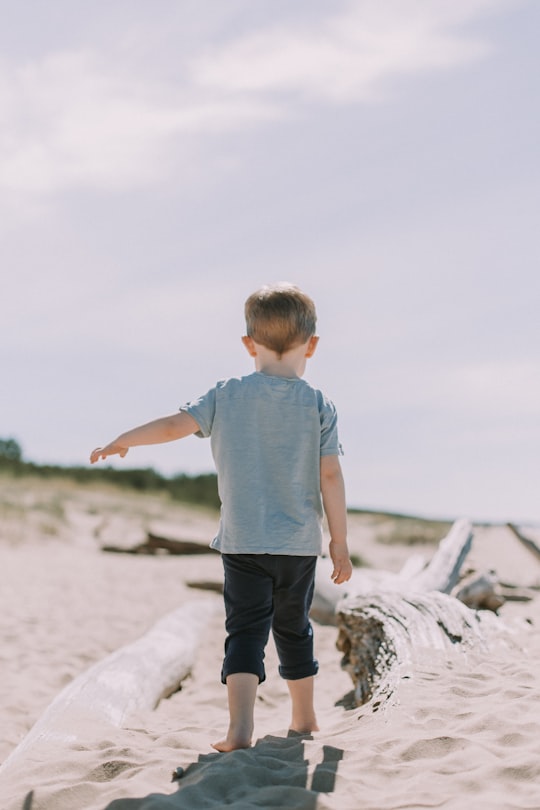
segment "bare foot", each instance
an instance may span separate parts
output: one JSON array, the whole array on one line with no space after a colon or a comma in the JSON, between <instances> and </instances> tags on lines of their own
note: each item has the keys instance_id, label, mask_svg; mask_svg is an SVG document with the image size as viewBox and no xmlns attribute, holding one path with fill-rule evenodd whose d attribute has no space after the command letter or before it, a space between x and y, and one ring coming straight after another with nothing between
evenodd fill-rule
<instances>
[{"instance_id":1,"label":"bare foot","mask_svg":"<svg viewBox=\"0 0 540 810\"><path fill-rule=\"evenodd\" d=\"M230 720L226 737L211 746L219 752L228 752L239 749L245 749L250 747L254 728L253 711L259 679L257 675L250 673L231 673L226 679L228 694L229 716Z\"/></svg>"},{"instance_id":2,"label":"bare foot","mask_svg":"<svg viewBox=\"0 0 540 810\"><path fill-rule=\"evenodd\" d=\"M313 702L314 682L314 676L309 676L305 678L294 680L288 680L287 682L292 702L292 706L290 730L295 733L300 734L308 734L319 730Z\"/></svg>"},{"instance_id":3,"label":"bare foot","mask_svg":"<svg viewBox=\"0 0 540 810\"><path fill-rule=\"evenodd\" d=\"M210 744L214 749L220 752L229 752L234 750L245 749L251 747L251 739L247 740L243 739L230 739L227 737L220 741Z\"/></svg>"}]
</instances>

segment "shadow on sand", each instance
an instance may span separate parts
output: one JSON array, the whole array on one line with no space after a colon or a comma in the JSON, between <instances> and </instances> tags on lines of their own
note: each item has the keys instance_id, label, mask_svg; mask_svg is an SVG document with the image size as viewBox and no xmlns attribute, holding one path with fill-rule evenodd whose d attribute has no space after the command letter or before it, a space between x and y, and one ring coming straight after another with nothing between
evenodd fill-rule
<instances>
[{"instance_id":1,"label":"shadow on sand","mask_svg":"<svg viewBox=\"0 0 540 810\"><path fill-rule=\"evenodd\" d=\"M201 756L184 771L177 769L178 789L174 794L151 794L144 798L115 799L103 810L200 810L204 808L233 807L237 810L250 810L277 807L287 810L316 810L318 793L329 793L334 790L338 766L343 756L343 750L326 745L322 747L323 759L313 769L305 755L304 743L312 737L291 734L287 738L268 736L258 741L252 748L228 753L213 753Z\"/></svg>"}]
</instances>

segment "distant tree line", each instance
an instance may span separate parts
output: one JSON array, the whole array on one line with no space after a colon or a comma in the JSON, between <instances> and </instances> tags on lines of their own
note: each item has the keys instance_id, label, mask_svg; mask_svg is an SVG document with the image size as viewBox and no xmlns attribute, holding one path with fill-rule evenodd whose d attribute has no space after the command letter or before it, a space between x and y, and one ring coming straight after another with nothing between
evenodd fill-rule
<instances>
[{"instance_id":1,"label":"distant tree line","mask_svg":"<svg viewBox=\"0 0 540 810\"><path fill-rule=\"evenodd\" d=\"M194 504L207 506L213 508L219 508L220 504L217 488L217 476L213 473L192 476L184 474L180 474L168 477L162 475L151 468L135 469L115 469L109 466L100 465L99 467L77 466L40 465L24 460L21 445L14 438L0 439L0 470L16 476L30 474L46 478L59 477L68 478L80 483L90 483L98 481L115 484L142 492L166 492L174 499Z\"/></svg>"}]
</instances>

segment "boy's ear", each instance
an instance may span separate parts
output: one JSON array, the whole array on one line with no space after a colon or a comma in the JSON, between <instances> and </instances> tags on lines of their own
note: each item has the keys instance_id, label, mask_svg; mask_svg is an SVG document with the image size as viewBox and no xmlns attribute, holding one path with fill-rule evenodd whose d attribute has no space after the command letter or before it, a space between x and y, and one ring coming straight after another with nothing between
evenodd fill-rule
<instances>
[{"instance_id":1,"label":"boy's ear","mask_svg":"<svg viewBox=\"0 0 540 810\"><path fill-rule=\"evenodd\" d=\"M305 357L308 358L312 357L316 350L319 340L319 336L312 336L309 341Z\"/></svg>"},{"instance_id":2,"label":"boy's ear","mask_svg":"<svg viewBox=\"0 0 540 810\"><path fill-rule=\"evenodd\" d=\"M246 349L251 357L256 357L257 353L254 341L250 336L243 336L241 339Z\"/></svg>"}]
</instances>

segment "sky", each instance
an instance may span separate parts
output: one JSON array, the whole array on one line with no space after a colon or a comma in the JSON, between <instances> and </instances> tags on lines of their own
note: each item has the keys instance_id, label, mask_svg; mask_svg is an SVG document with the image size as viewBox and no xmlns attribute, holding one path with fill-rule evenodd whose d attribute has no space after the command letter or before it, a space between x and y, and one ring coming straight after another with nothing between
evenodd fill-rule
<instances>
[{"instance_id":1,"label":"sky","mask_svg":"<svg viewBox=\"0 0 540 810\"><path fill-rule=\"evenodd\" d=\"M27 460L86 465L90 451L133 426L173 412L223 378L251 372L252 362L240 342L245 297L263 284L286 280L297 284L316 300L320 345L305 374L337 404L348 505L435 517L540 523L540 352L539 145L540 4L534 0L316 0L299 4L276 0L93 0L55 0L14 3L0 0L0 255L2 302L0 309L0 436L19 440ZM209 442L192 437L169 445L134 449L114 466L153 467L166 474L213 470Z\"/></svg>"}]
</instances>

